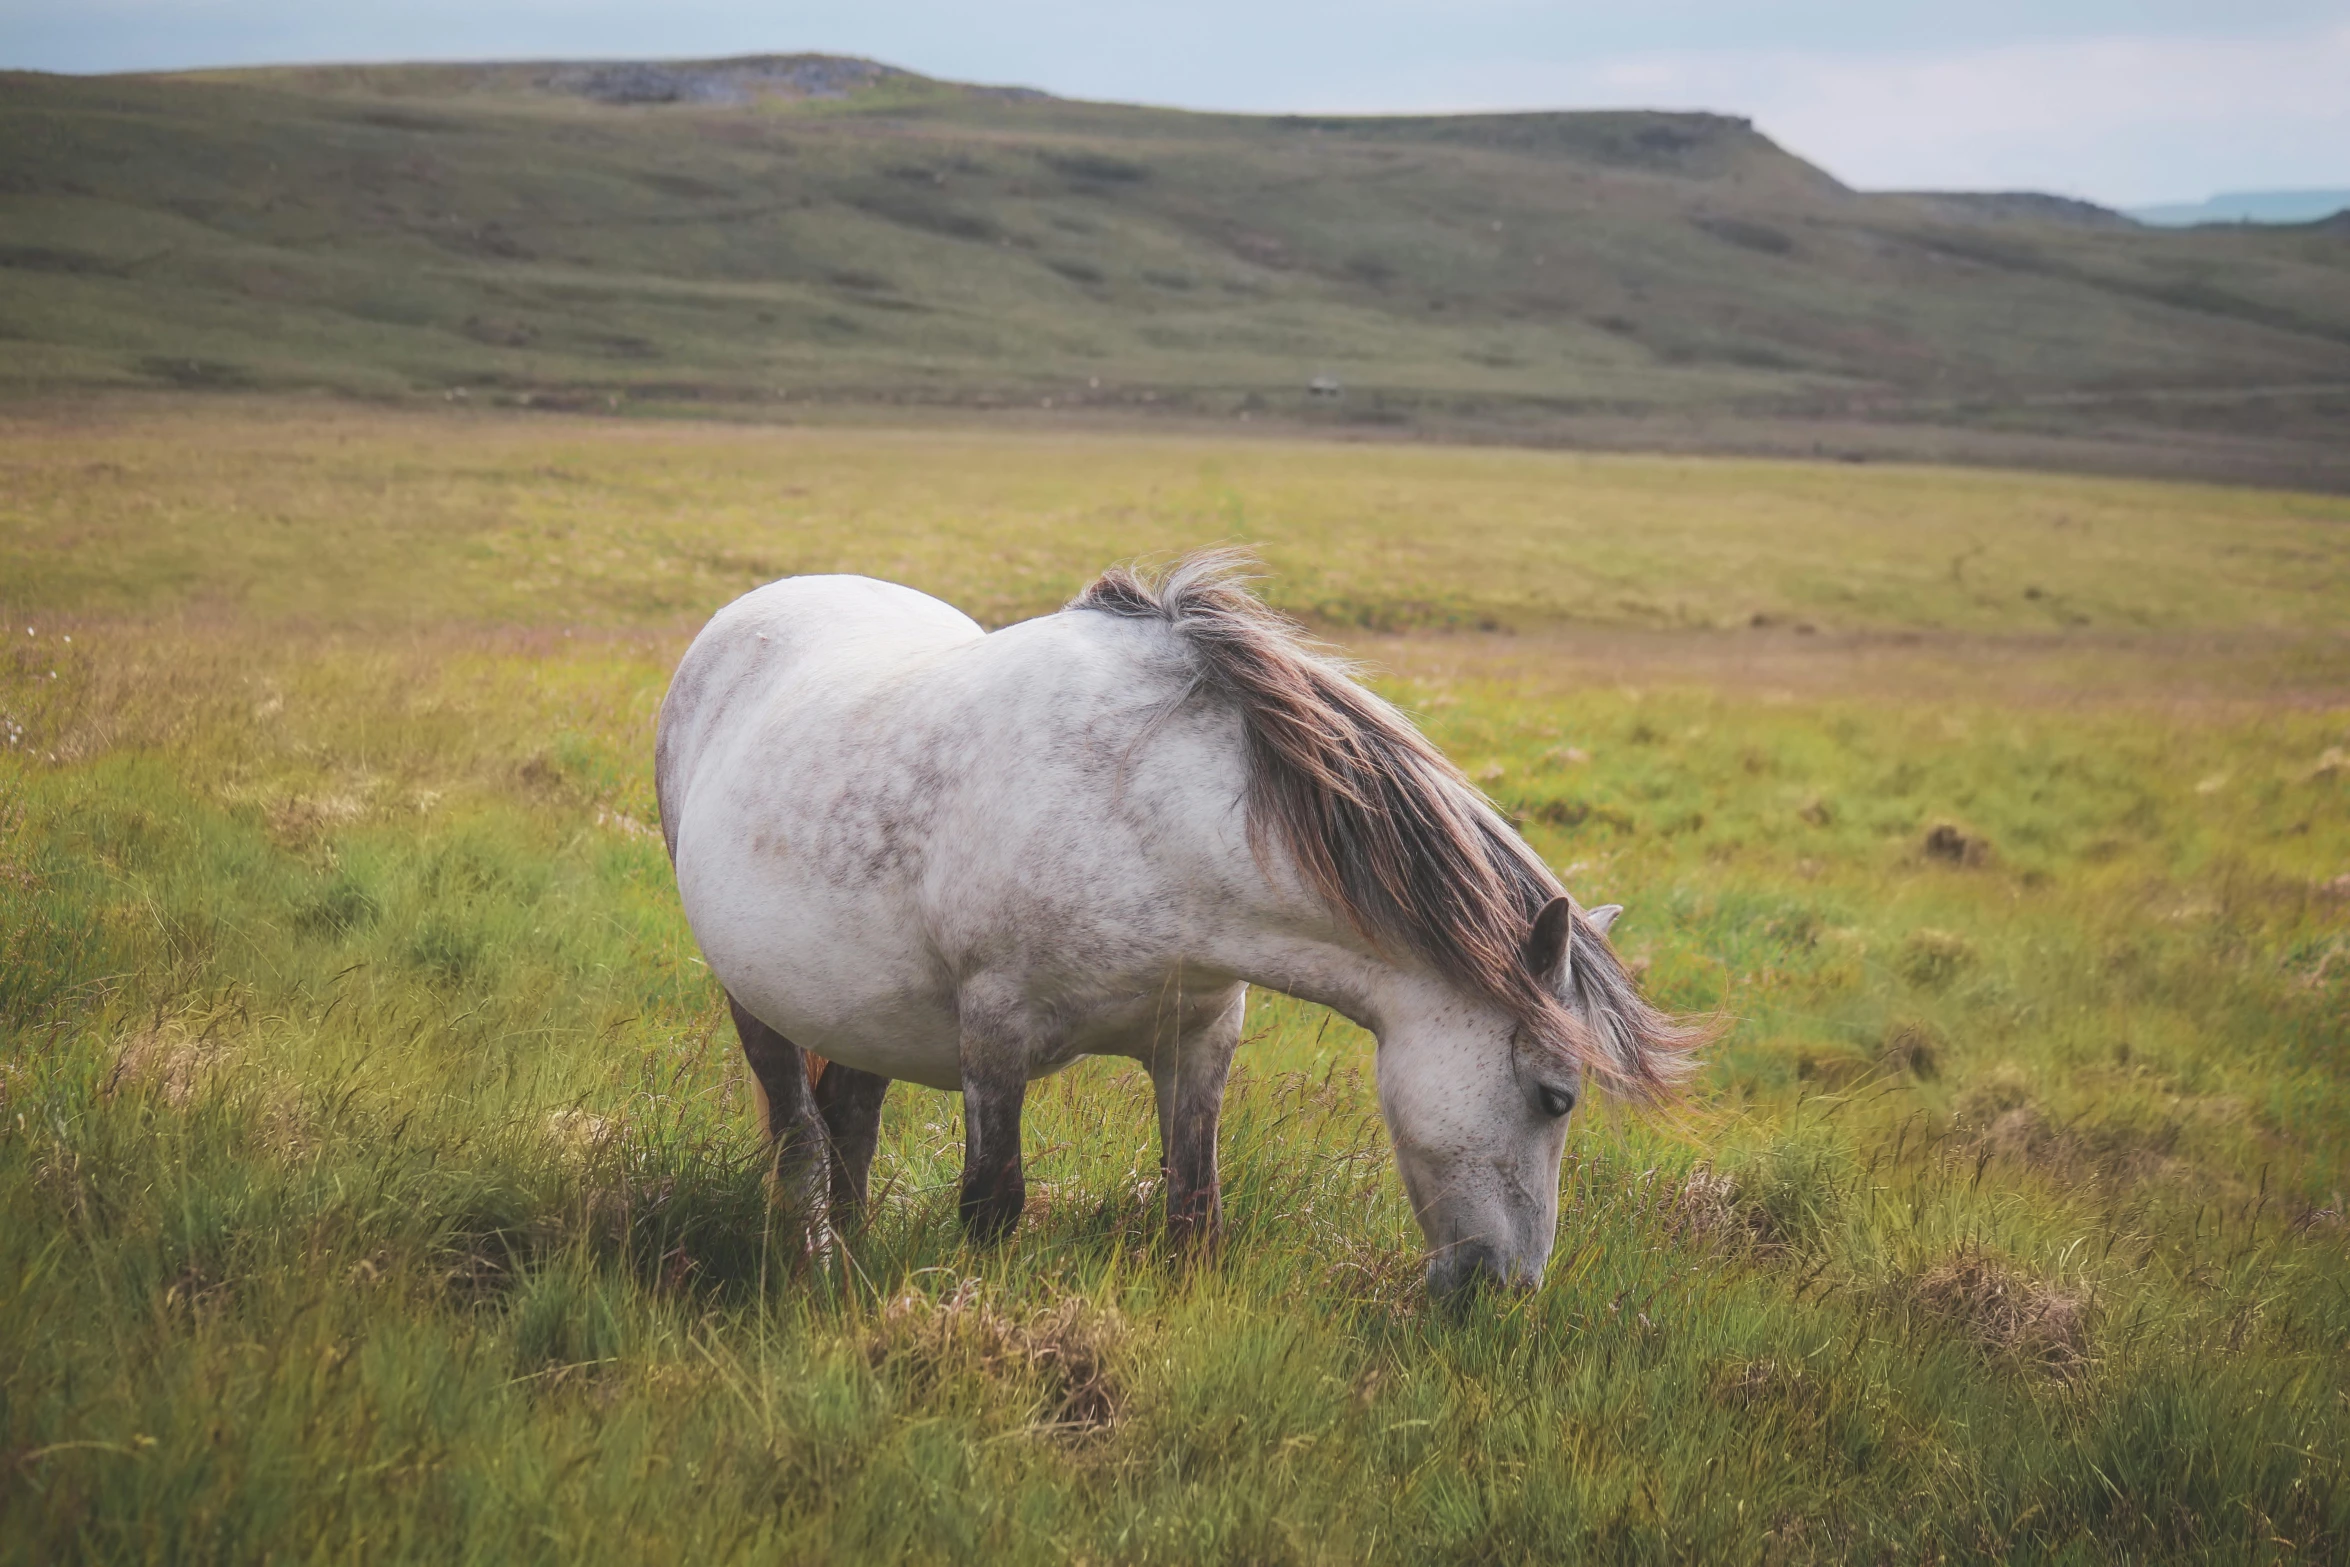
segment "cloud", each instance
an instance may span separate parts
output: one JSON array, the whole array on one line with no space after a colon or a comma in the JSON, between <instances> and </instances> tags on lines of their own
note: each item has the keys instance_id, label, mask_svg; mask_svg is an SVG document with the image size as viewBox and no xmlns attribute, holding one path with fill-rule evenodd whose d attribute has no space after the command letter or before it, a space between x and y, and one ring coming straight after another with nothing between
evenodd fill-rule
<instances>
[{"instance_id":1,"label":"cloud","mask_svg":"<svg viewBox=\"0 0 2350 1567\"><path fill-rule=\"evenodd\" d=\"M1943 53L1883 54L1773 50L1637 54L1570 64L1519 63L1430 83L1417 108L1575 106L1703 108L1748 115L1767 133L1854 185L1870 188L2054 189L2127 205L2201 194L2217 189L2350 183L2350 24L2287 37L2100 37L2042 41Z\"/></svg>"}]
</instances>

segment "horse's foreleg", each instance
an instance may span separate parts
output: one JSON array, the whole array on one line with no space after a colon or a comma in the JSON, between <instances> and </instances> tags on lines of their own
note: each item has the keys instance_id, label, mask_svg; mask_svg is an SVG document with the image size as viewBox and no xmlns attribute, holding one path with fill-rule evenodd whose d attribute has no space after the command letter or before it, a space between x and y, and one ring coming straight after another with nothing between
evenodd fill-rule
<instances>
[{"instance_id":1,"label":"horse's foreleg","mask_svg":"<svg viewBox=\"0 0 2350 1567\"><path fill-rule=\"evenodd\" d=\"M1027 1040L1005 1020L977 1018L967 1006L961 1044L961 1075L966 1141L960 1212L967 1231L982 1242L1000 1239L1014 1228L1026 1203L1020 1137L1027 1078Z\"/></svg>"},{"instance_id":2,"label":"horse's foreleg","mask_svg":"<svg viewBox=\"0 0 2350 1567\"><path fill-rule=\"evenodd\" d=\"M831 1157L830 1203L834 1228L844 1231L859 1219L867 1201L870 1169L877 1147L879 1120L890 1079L830 1061L815 1085L815 1102L829 1134Z\"/></svg>"},{"instance_id":3,"label":"horse's foreleg","mask_svg":"<svg viewBox=\"0 0 2350 1567\"><path fill-rule=\"evenodd\" d=\"M1168 1229L1177 1249L1212 1246L1221 1230L1218 1134L1228 1069L1239 1040L1245 1007L1246 986L1235 986L1222 1010L1183 1031L1172 1047L1160 1050L1150 1062L1160 1125Z\"/></svg>"},{"instance_id":4,"label":"horse's foreleg","mask_svg":"<svg viewBox=\"0 0 2350 1567\"><path fill-rule=\"evenodd\" d=\"M805 1227L810 1246L820 1244L824 1233L828 1135L810 1085L803 1050L750 1014L729 995L728 1002L756 1088L770 1149L776 1192L788 1215Z\"/></svg>"}]
</instances>

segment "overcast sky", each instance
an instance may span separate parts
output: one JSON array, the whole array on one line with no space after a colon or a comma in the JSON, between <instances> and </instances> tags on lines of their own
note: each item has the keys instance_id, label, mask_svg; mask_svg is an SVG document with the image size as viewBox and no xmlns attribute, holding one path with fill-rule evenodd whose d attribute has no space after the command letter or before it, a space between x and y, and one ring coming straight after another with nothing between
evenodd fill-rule
<instances>
[{"instance_id":1,"label":"overcast sky","mask_svg":"<svg viewBox=\"0 0 2350 1567\"><path fill-rule=\"evenodd\" d=\"M1862 188L2046 189L2126 206L2237 189L2350 186L2350 0L1793 0L1617 0L1610 5L1519 0L1197 0L1152 6L1125 0L777 0L371 0L0 0L0 65L77 72L334 60L695 56L812 50L865 55L948 79L1031 85L1069 96L1240 110L1342 112L1629 106L1704 109L1749 115L1775 139Z\"/></svg>"}]
</instances>

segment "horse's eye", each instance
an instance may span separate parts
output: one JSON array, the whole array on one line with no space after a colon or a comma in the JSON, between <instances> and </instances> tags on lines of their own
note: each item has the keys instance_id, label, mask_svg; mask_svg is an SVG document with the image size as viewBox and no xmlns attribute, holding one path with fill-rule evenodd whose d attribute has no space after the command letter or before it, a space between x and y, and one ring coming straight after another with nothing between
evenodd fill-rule
<instances>
[{"instance_id":1,"label":"horse's eye","mask_svg":"<svg viewBox=\"0 0 2350 1567\"><path fill-rule=\"evenodd\" d=\"M1542 1109L1553 1118L1564 1117L1574 1109L1575 1096L1571 1091L1544 1085L1539 1091L1539 1098Z\"/></svg>"}]
</instances>

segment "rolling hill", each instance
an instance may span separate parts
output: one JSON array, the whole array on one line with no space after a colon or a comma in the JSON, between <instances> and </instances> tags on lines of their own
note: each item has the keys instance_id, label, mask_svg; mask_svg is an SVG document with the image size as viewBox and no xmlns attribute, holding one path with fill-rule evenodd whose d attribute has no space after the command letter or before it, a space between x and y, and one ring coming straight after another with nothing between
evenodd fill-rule
<instances>
[{"instance_id":1,"label":"rolling hill","mask_svg":"<svg viewBox=\"0 0 2350 1567\"><path fill-rule=\"evenodd\" d=\"M0 74L0 379L18 396L100 387L322 388L352 395L789 416L845 404L1053 410L1052 418L1247 418L1475 438L1969 458L2350 485L2350 235L2339 226L2162 232L2051 197L1859 194L1726 116L1620 112L1367 118L1251 117L1096 104L934 81L867 61L781 55L733 61L300 68L101 78Z\"/></svg>"}]
</instances>

